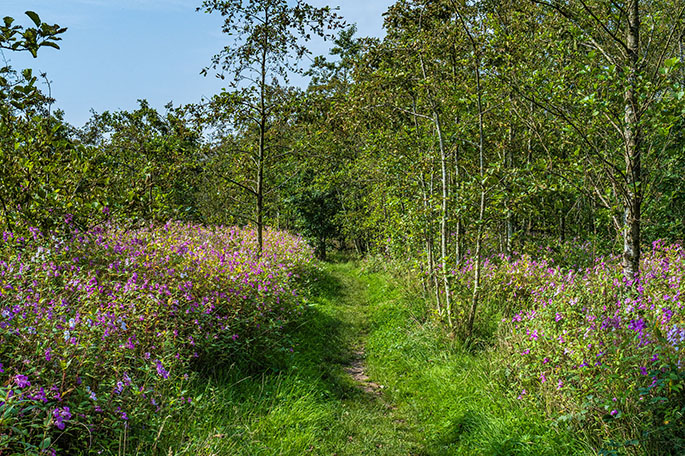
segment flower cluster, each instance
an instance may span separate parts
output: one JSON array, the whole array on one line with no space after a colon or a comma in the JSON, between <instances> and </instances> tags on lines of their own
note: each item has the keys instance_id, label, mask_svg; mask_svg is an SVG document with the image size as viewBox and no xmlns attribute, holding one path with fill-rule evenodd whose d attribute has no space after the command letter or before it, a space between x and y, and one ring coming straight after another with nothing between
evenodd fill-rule
<instances>
[{"instance_id":1,"label":"flower cluster","mask_svg":"<svg viewBox=\"0 0 685 456\"><path fill-rule=\"evenodd\" d=\"M75 232L70 239L46 238L34 231L31 239L17 238L6 232L0 244L0 408L4 416L0 425L0 453L18 448L38 447L47 434L63 448L73 448L89 436L104 436L134 422L150 424L149 420L192 401L184 396L183 384L193 375L192 366L207 358L214 363L228 361L249 344L276 343L278 330L302 312L297 279L312 260L312 252L301 239L278 231L265 231L263 253L258 256L254 231L230 227L208 227L171 223L164 226L133 230L110 227L83 233ZM25 436L12 432L11 428L28 430Z\"/></svg>"},{"instance_id":2,"label":"flower cluster","mask_svg":"<svg viewBox=\"0 0 685 456\"><path fill-rule=\"evenodd\" d=\"M685 284L685 249L678 245L668 246L656 241L650 250L643 255L639 277L632 279L624 278L620 258L616 256L596 258L592 267L572 269L557 266L552 259L533 260L529 255L512 258L497 255L483 263L483 312L489 316L500 315L499 340L507 355L509 379L514 385L513 394L521 400L528 397L547 401L547 410L556 410L560 416L593 417L602 423L618 422L626 415L643 420L645 426L667 422L669 410L682 410L683 371L685 331L685 312L682 301ZM456 293L464 292L472 287L473 263L468 261L454 275Z\"/></svg>"}]
</instances>

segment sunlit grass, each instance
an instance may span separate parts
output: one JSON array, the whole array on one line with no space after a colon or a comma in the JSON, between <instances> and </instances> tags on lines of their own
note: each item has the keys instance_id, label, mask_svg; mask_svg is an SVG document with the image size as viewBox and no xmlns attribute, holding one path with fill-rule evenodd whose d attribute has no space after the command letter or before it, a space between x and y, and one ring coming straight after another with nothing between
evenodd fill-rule
<instances>
[{"instance_id":1,"label":"sunlit grass","mask_svg":"<svg viewBox=\"0 0 685 456\"><path fill-rule=\"evenodd\" d=\"M170 454L261 455L559 455L593 454L571 431L555 428L545 419L543 410L519 403L510 392L502 389L496 376L501 363L488 351L469 352L426 321L424 303L410 299L384 275L363 273L351 263L326 265L315 284L306 322L294 332L295 352L274 360L272 368L266 372L247 374L238 366L227 372L210 376L194 385L196 397L201 394L193 411L174 424L157 447L159 454ZM365 343L369 373L383 388L383 398L372 397L358 389L343 370L352 350Z\"/></svg>"}]
</instances>

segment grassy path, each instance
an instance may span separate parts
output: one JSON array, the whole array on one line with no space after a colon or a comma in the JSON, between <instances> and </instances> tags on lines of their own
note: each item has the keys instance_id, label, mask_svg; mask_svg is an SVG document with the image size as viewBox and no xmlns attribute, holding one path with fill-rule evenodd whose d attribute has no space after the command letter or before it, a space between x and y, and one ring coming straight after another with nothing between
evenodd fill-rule
<instances>
[{"instance_id":1,"label":"grassy path","mask_svg":"<svg viewBox=\"0 0 685 456\"><path fill-rule=\"evenodd\" d=\"M362 279L358 270L351 264L331 264L324 267L316 281L308 318L294 333L295 352L274 361L274 366L268 374L247 376L238 369L207 379L206 383L194 386L190 393L199 399L193 411L180 422L171 424L165 441L159 443L160 454L185 455L391 455L395 456L420 454L406 423L397 410L376 392L382 388L369 382L358 382L360 375L350 375L351 370L360 369L362 377L367 370L362 354L369 330L370 290L374 285Z\"/></svg>"},{"instance_id":2,"label":"grassy path","mask_svg":"<svg viewBox=\"0 0 685 456\"><path fill-rule=\"evenodd\" d=\"M315 283L308 318L293 334L294 353L277 357L267 374L249 375L235 369L192 386L190 394L197 398L195 408L179 423L170 423L166 441L160 442L158 454L193 455L386 455L390 456L477 455L563 455L585 454L585 450L571 435L552 428L533 410L524 408L508 392L499 390L491 377L498 367L484 354L471 354L461 349L430 325L421 321L425 312L420 301L411 303L382 274L363 274L351 263L325 265Z\"/></svg>"}]
</instances>

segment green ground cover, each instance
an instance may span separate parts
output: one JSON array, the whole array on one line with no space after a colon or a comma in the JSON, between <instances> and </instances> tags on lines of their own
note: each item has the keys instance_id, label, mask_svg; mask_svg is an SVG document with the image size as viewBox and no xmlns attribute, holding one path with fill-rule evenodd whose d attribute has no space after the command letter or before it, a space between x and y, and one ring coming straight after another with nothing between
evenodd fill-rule
<instances>
[{"instance_id":1,"label":"green ground cover","mask_svg":"<svg viewBox=\"0 0 685 456\"><path fill-rule=\"evenodd\" d=\"M154 448L157 454L196 455L450 455L454 454L557 455L590 453L570 432L551 427L541 411L520 403L511 392L499 388L496 376L500 365L488 352L468 352L424 320L425 313L420 300L407 298L403 290L384 274L364 272L351 262L324 265L313 284L308 316L292 334L294 350L272 357L268 370L249 374L240 365L224 372L209 373L193 386L189 394L196 397L195 406L176 422L169 423ZM365 349L367 372L381 387L379 395L363 391L345 371L357 351Z\"/></svg>"}]
</instances>

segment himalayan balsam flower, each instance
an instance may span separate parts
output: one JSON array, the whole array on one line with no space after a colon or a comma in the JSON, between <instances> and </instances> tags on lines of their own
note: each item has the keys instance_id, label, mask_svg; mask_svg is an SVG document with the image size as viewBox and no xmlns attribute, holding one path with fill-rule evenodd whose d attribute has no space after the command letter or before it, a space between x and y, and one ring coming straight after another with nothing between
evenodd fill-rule
<instances>
[{"instance_id":1,"label":"himalayan balsam flower","mask_svg":"<svg viewBox=\"0 0 685 456\"><path fill-rule=\"evenodd\" d=\"M169 372L165 369L164 368L161 362L162 361L157 360L156 363L156 368L157 372L162 378L167 379L169 375Z\"/></svg>"},{"instance_id":2,"label":"himalayan balsam flower","mask_svg":"<svg viewBox=\"0 0 685 456\"><path fill-rule=\"evenodd\" d=\"M25 388L31 386L31 384L27 376L23 375L17 375L15 378L15 382L18 388Z\"/></svg>"},{"instance_id":3,"label":"himalayan balsam flower","mask_svg":"<svg viewBox=\"0 0 685 456\"><path fill-rule=\"evenodd\" d=\"M65 430L65 425L64 421L68 421L72 416L70 412L70 408L68 406L63 408L55 408L52 413L54 425L61 430Z\"/></svg>"}]
</instances>

